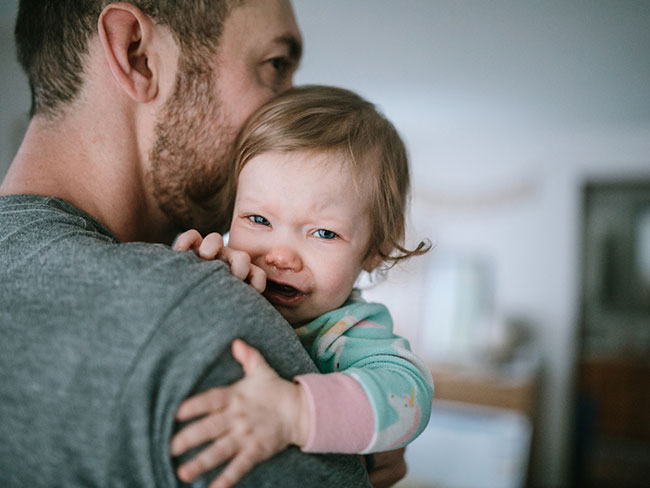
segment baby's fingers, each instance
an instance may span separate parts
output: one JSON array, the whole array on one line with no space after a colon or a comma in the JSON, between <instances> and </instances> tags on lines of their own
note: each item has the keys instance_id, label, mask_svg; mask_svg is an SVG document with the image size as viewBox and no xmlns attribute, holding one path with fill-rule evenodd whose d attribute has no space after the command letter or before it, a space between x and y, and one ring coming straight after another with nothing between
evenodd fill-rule
<instances>
[{"instance_id":1,"label":"baby's fingers","mask_svg":"<svg viewBox=\"0 0 650 488\"><path fill-rule=\"evenodd\" d=\"M266 288L266 274L261 268L251 263L250 256L245 252L225 247L221 251L218 257L230 265L230 270L232 275L242 280L247 282L255 289L261 293Z\"/></svg>"},{"instance_id":2,"label":"baby's fingers","mask_svg":"<svg viewBox=\"0 0 650 488\"><path fill-rule=\"evenodd\" d=\"M262 269L255 265L251 263L247 281L254 289L261 293L264 292L266 285L266 273Z\"/></svg>"},{"instance_id":3,"label":"baby's fingers","mask_svg":"<svg viewBox=\"0 0 650 488\"><path fill-rule=\"evenodd\" d=\"M212 260L216 259L219 253L223 247L223 240L222 236L218 233L209 233L203 240L200 245L198 249L198 254L202 259L207 260Z\"/></svg>"},{"instance_id":4,"label":"baby's fingers","mask_svg":"<svg viewBox=\"0 0 650 488\"><path fill-rule=\"evenodd\" d=\"M209 488L229 488L234 485L259 462L265 459L262 457L258 458L250 453L244 451L237 454L222 471L219 475L209 486Z\"/></svg>"},{"instance_id":5,"label":"baby's fingers","mask_svg":"<svg viewBox=\"0 0 650 488\"><path fill-rule=\"evenodd\" d=\"M236 454L238 446L235 440L232 436L226 436L217 440L208 447L200 452L193 458L179 467L177 473L179 478L185 482L189 482L205 472L222 464Z\"/></svg>"},{"instance_id":6,"label":"baby's fingers","mask_svg":"<svg viewBox=\"0 0 650 488\"><path fill-rule=\"evenodd\" d=\"M195 229L191 229L179 235L176 240L173 246L173 250L185 251L198 249L202 242L202 237L200 233Z\"/></svg>"},{"instance_id":7,"label":"baby's fingers","mask_svg":"<svg viewBox=\"0 0 650 488\"><path fill-rule=\"evenodd\" d=\"M205 417L186 426L172 438L170 449L171 455L177 456L192 448L200 445L210 440L220 438L228 429L228 420L225 416L218 414Z\"/></svg>"},{"instance_id":8,"label":"baby's fingers","mask_svg":"<svg viewBox=\"0 0 650 488\"><path fill-rule=\"evenodd\" d=\"M182 402L177 411L176 415L176 419L182 421L191 419L198 416L217 412L225 408L228 404L228 389L223 387L221 388L213 388L197 395L191 397Z\"/></svg>"},{"instance_id":9,"label":"baby's fingers","mask_svg":"<svg viewBox=\"0 0 650 488\"><path fill-rule=\"evenodd\" d=\"M219 258L230 264L230 270L232 275L244 281L248 278L251 266L250 256L246 252L240 251L226 247L224 247Z\"/></svg>"}]
</instances>

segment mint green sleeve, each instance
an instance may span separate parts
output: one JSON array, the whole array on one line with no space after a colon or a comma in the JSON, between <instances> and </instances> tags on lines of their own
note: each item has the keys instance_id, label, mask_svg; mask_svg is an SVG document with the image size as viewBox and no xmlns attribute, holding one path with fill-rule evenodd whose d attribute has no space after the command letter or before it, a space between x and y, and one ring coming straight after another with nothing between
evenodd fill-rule
<instances>
[{"instance_id":1,"label":"mint green sleeve","mask_svg":"<svg viewBox=\"0 0 650 488\"><path fill-rule=\"evenodd\" d=\"M376 303L367 303L356 296L347 301L342 307L319 317L297 331L309 353L321 373L341 372L354 378L363 388L372 406L375 430L371 441L363 453L378 452L394 449L406 445L418 436L428 423L433 395L433 382L429 368L411 350L407 340L393 333L393 322L386 307Z\"/></svg>"}]
</instances>

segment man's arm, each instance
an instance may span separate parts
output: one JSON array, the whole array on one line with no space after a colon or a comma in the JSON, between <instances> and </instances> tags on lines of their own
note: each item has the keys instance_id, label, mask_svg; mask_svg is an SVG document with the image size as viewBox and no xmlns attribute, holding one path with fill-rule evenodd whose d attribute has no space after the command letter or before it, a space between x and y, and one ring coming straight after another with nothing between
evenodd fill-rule
<instances>
[{"instance_id":1,"label":"man's arm","mask_svg":"<svg viewBox=\"0 0 650 488\"><path fill-rule=\"evenodd\" d=\"M293 331L267 302L247 285L224 272L210 275L179 302L170 306L169 312L141 352L124 383L120 401L114 412L115 433L112 439L115 447L111 467L112 478L126 485L141 484L142 479L155 486L175 486L180 483L175 475L176 462L170 458L169 442L172 435L180 426L173 421L178 404L186 397L214 387L231 383L241 377L242 370L229 352L232 339L239 337L260 350L274 369L288 380L297 374L317 371ZM307 455L292 447L260 464L241 481L239 486L327 487L332 486L369 487L365 470L356 456ZM207 473L191 486L206 486L219 469Z\"/></svg>"}]
</instances>

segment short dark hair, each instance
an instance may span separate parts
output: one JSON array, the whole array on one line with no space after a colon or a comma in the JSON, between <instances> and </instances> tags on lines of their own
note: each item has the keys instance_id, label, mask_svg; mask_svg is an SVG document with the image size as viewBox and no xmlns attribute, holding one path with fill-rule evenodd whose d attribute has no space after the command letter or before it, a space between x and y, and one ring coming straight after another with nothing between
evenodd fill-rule
<instances>
[{"instance_id":1,"label":"short dark hair","mask_svg":"<svg viewBox=\"0 0 650 488\"><path fill-rule=\"evenodd\" d=\"M98 18L104 8L110 4L111 0L21 0L15 27L15 37L18 60L28 76L32 96L30 113L48 116L56 115L68 103L75 99L83 82L84 74L84 59L88 52L88 42L97 31ZM148 0L125 0L138 8L158 23L167 26L175 37L185 61L189 57L199 61L215 51L222 29L224 20L235 3L241 3L241 0Z\"/></svg>"}]
</instances>

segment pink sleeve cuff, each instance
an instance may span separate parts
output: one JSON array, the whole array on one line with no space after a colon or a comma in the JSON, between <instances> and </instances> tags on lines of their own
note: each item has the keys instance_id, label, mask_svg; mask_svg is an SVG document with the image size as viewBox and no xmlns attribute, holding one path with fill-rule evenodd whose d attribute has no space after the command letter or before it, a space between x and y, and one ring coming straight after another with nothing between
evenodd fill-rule
<instances>
[{"instance_id":1,"label":"pink sleeve cuff","mask_svg":"<svg viewBox=\"0 0 650 488\"><path fill-rule=\"evenodd\" d=\"M361 453L370 444L374 431L374 417L371 405L364 390L356 380L344 373L332 373L328 374L309 374L297 376L294 380L304 388L308 396L311 422L309 438L306 445L301 449L305 452L312 452Z\"/></svg>"}]
</instances>

